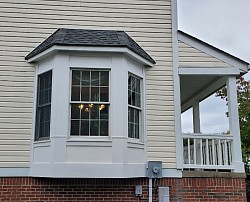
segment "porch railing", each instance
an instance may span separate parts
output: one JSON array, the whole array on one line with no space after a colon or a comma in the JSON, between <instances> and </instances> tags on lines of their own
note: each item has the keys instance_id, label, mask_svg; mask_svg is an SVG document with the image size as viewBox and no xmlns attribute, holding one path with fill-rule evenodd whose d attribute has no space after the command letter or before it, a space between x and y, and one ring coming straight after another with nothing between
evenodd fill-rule
<instances>
[{"instance_id":1,"label":"porch railing","mask_svg":"<svg viewBox=\"0 0 250 202\"><path fill-rule=\"evenodd\" d=\"M183 158L183 168L198 169L216 169L231 170L233 169L232 160L232 146L233 136L226 134L202 134L198 133L196 134L182 134Z\"/></svg>"}]
</instances>

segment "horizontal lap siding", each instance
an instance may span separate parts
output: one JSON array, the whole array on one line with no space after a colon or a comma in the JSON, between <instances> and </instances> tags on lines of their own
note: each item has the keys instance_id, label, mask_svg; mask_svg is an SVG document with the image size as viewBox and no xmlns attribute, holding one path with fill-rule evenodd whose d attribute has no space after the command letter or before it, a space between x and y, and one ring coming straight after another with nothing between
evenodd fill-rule
<instances>
[{"instance_id":1,"label":"horizontal lap siding","mask_svg":"<svg viewBox=\"0 0 250 202\"><path fill-rule=\"evenodd\" d=\"M179 42L179 65L182 67L187 67L185 66L192 67L230 67L230 65L215 58L188 45L182 42Z\"/></svg>"},{"instance_id":2,"label":"horizontal lap siding","mask_svg":"<svg viewBox=\"0 0 250 202\"><path fill-rule=\"evenodd\" d=\"M0 142L0 166L28 166L30 155L30 145L32 122L32 115L34 76L34 66L29 64L24 61L25 56L58 28L106 29L119 30L125 31L137 42L156 60L157 64L155 67L147 71L146 92L147 96L148 136L148 152L149 160L162 160L171 167L175 167L175 143L174 126L172 57L171 14L171 5L170 0L121 0L117 1L95 0L87 0L83 1L73 0L62 0L58 1L52 0L26 0L20 1L8 0L1 0L0 5L0 88L1 95L0 100L0 140L5 140ZM18 156L16 151L20 151Z\"/></svg>"}]
</instances>

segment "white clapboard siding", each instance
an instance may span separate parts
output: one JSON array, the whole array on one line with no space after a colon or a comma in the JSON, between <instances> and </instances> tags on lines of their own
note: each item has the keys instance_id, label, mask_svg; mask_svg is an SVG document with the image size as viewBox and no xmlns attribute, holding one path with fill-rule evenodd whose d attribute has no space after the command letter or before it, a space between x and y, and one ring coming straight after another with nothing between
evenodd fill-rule
<instances>
[{"instance_id":1,"label":"white clapboard siding","mask_svg":"<svg viewBox=\"0 0 250 202\"><path fill-rule=\"evenodd\" d=\"M180 42L178 43L179 47L179 66L182 67L231 67L230 65L211 56L186 44L182 42Z\"/></svg>"},{"instance_id":2,"label":"white clapboard siding","mask_svg":"<svg viewBox=\"0 0 250 202\"><path fill-rule=\"evenodd\" d=\"M0 98L0 166L5 167L24 167L29 165L30 151L29 153L32 124L32 112L34 85L34 66L25 62L24 57L51 34L59 28L102 29L121 30L125 31L149 53L156 60L157 65L147 71L146 91L147 99L147 112L148 118L147 122L148 128L148 152L149 160L161 160L169 168L174 168L176 164L174 125L173 88L171 18L171 0L116 0L112 1L100 0L27 0L18 1L14 0L0 0L0 91L1 95ZM16 151L23 151L17 156ZM10 148L7 150L1 150L1 148Z\"/></svg>"}]
</instances>

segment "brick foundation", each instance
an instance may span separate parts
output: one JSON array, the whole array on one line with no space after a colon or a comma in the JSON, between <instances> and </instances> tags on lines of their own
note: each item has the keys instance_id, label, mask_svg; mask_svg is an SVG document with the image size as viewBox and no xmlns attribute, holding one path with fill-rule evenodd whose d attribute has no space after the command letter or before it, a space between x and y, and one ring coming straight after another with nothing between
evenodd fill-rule
<instances>
[{"instance_id":1,"label":"brick foundation","mask_svg":"<svg viewBox=\"0 0 250 202\"><path fill-rule=\"evenodd\" d=\"M130 202L147 201L148 197L148 178L132 179L60 179L38 178L30 178L0 178L0 202L7 202L11 201L18 202L24 202L28 201L37 202L64 202L83 201L106 202L115 201L119 202L126 201ZM165 178L156 181L156 186L170 186L170 201L193 201L237 201L246 202L246 188L245 179L212 178L187 178L177 179ZM134 185L143 185L143 195L140 200L134 196ZM153 202L158 201L155 199L156 191L153 191Z\"/></svg>"}]
</instances>

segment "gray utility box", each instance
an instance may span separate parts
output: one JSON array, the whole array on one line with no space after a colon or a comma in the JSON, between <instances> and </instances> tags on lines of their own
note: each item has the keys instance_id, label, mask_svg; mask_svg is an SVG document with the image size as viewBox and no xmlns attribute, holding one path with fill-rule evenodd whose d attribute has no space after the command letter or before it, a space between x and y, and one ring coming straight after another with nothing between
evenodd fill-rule
<instances>
[{"instance_id":1,"label":"gray utility box","mask_svg":"<svg viewBox=\"0 0 250 202\"><path fill-rule=\"evenodd\" d=\"M148 161L148 178L162 178L162 162L160 161Z\"/></svg>"},{"instance_id":2,"label":"gray utility box","mask_svg":"<svg viewBox=\"0 0 250 202\"><path fill-rule=\"evenodd\" d=\"M159 202L169 202L170 200L169 191L169 187L158 187L158 194Z\"/></svg>"}]
</instances>

